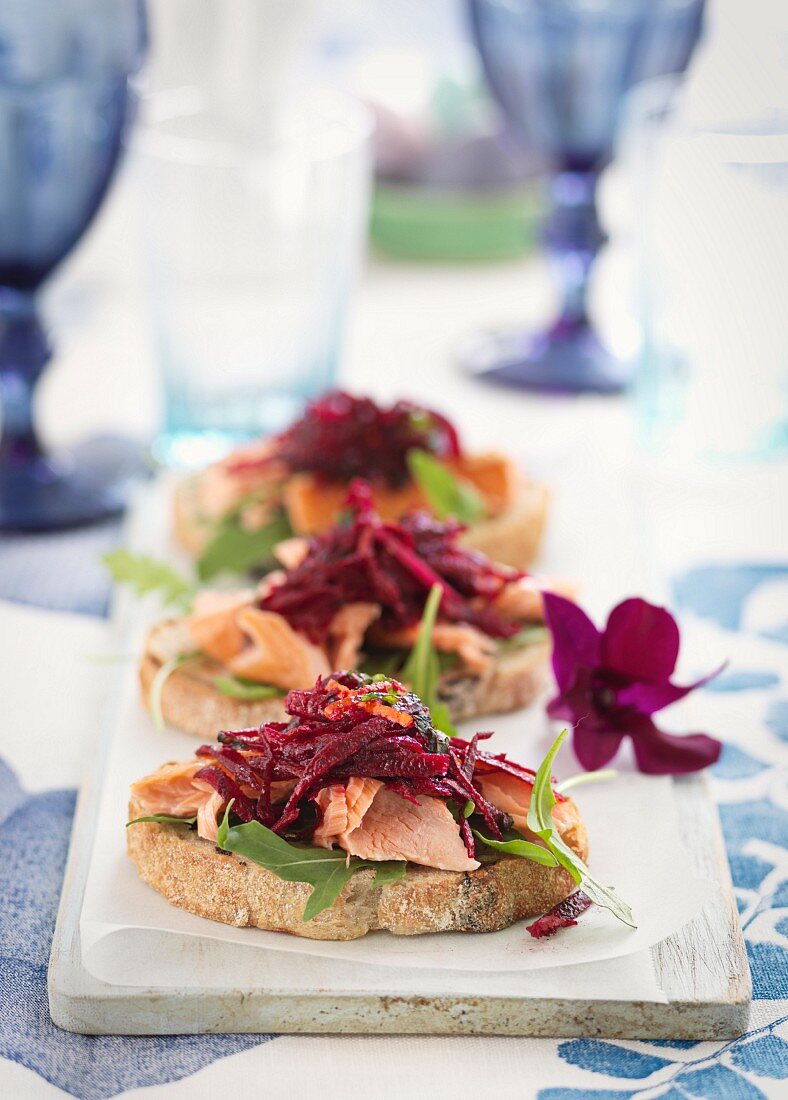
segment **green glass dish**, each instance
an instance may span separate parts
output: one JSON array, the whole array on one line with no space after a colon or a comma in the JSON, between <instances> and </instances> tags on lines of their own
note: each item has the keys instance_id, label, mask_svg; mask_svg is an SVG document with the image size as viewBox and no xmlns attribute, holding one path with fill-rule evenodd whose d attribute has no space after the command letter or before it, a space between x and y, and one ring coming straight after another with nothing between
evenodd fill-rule
<instances>
[{"instance_id":1,"label":"green glass dish","mask_svg":"<svg viewBox=\"0 0 788 1100\"><path fill-rule=\"evenodd\" d=\"M419 188L378 183L373 199L370 234L372 242L382 252L398 258L431 261L466 261L515 259L533 250L537 242L537 231L543 211L542 201L538 185L533 183L498 191L456 191Z\"/></svg>"}]
</instances>

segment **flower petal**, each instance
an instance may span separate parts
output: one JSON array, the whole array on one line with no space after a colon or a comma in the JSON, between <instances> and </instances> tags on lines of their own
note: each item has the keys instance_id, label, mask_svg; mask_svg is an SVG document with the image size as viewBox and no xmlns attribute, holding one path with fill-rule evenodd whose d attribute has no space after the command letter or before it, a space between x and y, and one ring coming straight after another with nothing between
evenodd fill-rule
<instances>
[{"instance_id":1,"label":"flower petal","mask_svg":"<svg viewBox=\"0 0 788 1100\"><path fill-rule=\"evenodd\" d=\"M682 686L666 681L654 683L641 682L632 684L620 690L617 696L618 703L623 706L632 706L643 715L649 715L681 699L694 690L704 685L721 673L728 663L724 662L719 668L689 685Z\"/></svg>"},{"instance_id":2,"label":"flower petal","mask_svg":"<svg viewBox=\"0 0 788 1100\"><path fill-rule=\"evenodd\" d=\"M601 643L602 659L605 668L632 679L652 683L668 680L675 668L679 647L679 629L673 616L664 608L653 605L640 598L631 598L617 605L610 613Z\"/></svg>"},{"instance_id":3,"label":"flower petal","mask_svg":"<svg viewBox=\"0 0 788 1100\"><path fill-rule=\"evenodd\" d=\"M655 775L674 774L683 774L697 771L716 762L723 747L720 742L702 733L675 735L659 730L650 718L641 715L633 718L628 730L632 738L637 765L642 772Z\"/></svg>"},{"instance_id":4,"label":"flower petal","mask_svg":"<svg viewBox=\"0 0 788 1100\"><path fill-rule=\"evenodd\" d=\"M545 592L543 596L545 620L552 634L553 646L552 664L556 681L560 690L565 693L572 686L578 665L593 668L599 667L601 652L601 635L594 624L581 608L571 601L554 593Z\"/></svg>"},{"instance_id":5,"label":"flower petal","mask_svg":"<svg viewBox=\"0 0 788 1100\"><path fill-rule=\"evenodd\" d=\"M613 759L619 748L624 734L611 727L600 726L592 721L581 721L574 727L573 738L573 746L575 754L583 768L589 772L603 767Z\"/></svg>"}]
</instances>

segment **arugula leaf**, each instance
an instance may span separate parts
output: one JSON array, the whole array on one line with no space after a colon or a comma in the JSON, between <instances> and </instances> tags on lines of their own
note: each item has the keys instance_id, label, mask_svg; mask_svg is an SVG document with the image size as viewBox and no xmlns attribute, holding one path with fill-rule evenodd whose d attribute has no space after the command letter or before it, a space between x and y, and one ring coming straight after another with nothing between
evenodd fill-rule
<instances>
[{"instance_id":1,"label":"arugula leaf","mask_svg":"<svg viewBox=\"0 0 788 1100\"><path fill-rule=\"evenodd\" d=\"M247 530L241 526L238 516L231 516L222 521L215 535L199 557L197 564L198 577L204 582L223 572L244 573L255 567L264 566L271 561L273 547L293 534L285 512L279 509L267 525L255 530Z\"/></svg>"},{"instance_id":2,"label":"arugula leaf","mask_svg":"<svg viewBox=\"0 0 788 1100\"><path fill-rule=\"evenodd\" d=\"M620 774L617 769L599 769L589 772L579 773L566 779L556 785L556 790L563 794L579 786L592 783L604 781L615 778Z\"/></svg>"},{"instance_id":3,"label":"arugula leaf","mask_svg":"<svg viewBox=\"0 0 788 1100\"><path fill-rule=\"evenodd\" d=\"M102 556L102 561L106 566L113 580L120 583L129 583L139 597L154 591L158 591L164 605L175 605L184 611L189 610L195 591L195 585L166 563L146 555L136 554L123 547Z\"/></svg>"},{"instance_id":4,"label":"arugula leaf","mask_svg":"<svg viewBox=\"0 0 788 1100\"><path fill-rule=\"evenodd\" d=\"M412 448L407 453L407 462L410 473L434 512L441 520L451 516L466 524L472 524L484 518L486 514L486 507L482 496L473 484L464 479L459 478L442 462L427 451L417 448Z\"/></svg>"},{"instance_id":5,"label":"arugula leaf","mask_svg":"<svg viewBox=\"0 0 788 1100\"><path fill-rule=\"evenodd\" d=\"M217 830L217 843L220 848L244 856L287 881L304 882L314 887L305 907L302 920L309 921L334 903L345 885L357 871L367 868L375 870L373 886L380 887L403 877L406 869L405 861L369 861L347 856L345 851L311 847L290 843L257 821L234 826L229 825L231 801Z\"/></svg>"},{"instance_id":6,"label":"arugula leaf","mask_svg":"<svg viewBox=\"0 0 788 1100\"><path fill-rule=\"evenodd\" d=\"M381 888L387 884L404 878L406 871L406 861L402 860L374 861L361 861L367 868L374 868L375 873L372 884L374 888ZM356 858L358 857L351 857L351 861Z\"/></svg>"},{"instance_id":7,"label":"arugula leaf","mask_svg":"<svg viewBox=\"0 0 788 1100\"><path fill-rule=\"evenodd\" d=\"M433 632L442 596L442 589L440 585L434 584L427 598L415 643L401 671L402 679L408 683L415 694L419 696L429 709L434 727L449 736L455 736L457 732L451 720L447 706L438 699L438 684L441 672L440 660L432 641Z\"/></svg>"},{"instance_id":8,"label":"arugula leaf","mask_svg":"<svg viewBox=\"0 0 788 1100\"><path fill-rule=\"evenodd\" d=\"M215 686L221 695L249 702L258 701L282 695L280 689L272 685L258 682L243 677L219 676L214 681Z\"/></svg>"},{"instance_id":9,"label":"arugula leaf","mask_svg":"<svg viewBox=\"0 0 788 1100\"><path fill-rule=\"evenodd\" d=\"M504 839L499 841L484 835L480 830L472 829L475 837L487 847L506 854L528 859L545 866L553 867L558 865L558 861L550 851L543 847L526 840L516 831L511 830L504 834Z\"/></svg>"},{"instance_id":10,"label":"arugula leaf","mask_svg":"<svg viewBox=\"0 0 788 1100\"><path fill-rule=\"evenodd\" d=\"M376 675L380 674L387 678L395 676L403 663L404 655L401 651L379 652L368 653L366 659L358 670L367 675Z\"/></svg>"},{"instance_id":11,"label":"arugula leaf","mask_svg":"<svg viewBox=\"0 0 788 1100\"><path fill-rule=\"evenodd\" d=\"M549 629L545 626L539 625L528 625L516 634L506 639L501 639L498 643L499 649L507 649L518 648L533 644L537 644L550 640L550 634Z\"/></svg>"},{"instance_id":12,"label":"arugula leaf","mask_svg":"<svg viewBox=\"0 0 788 1100\"><path fill-rule=\"evenodd\" d=\"M188 663L199 659L203 655L197 651L193 653L180 654L161 665L155 675L150 687L149 698L149 709L157 730L162 731L165 726L165 722L162 710L162 693L167 680L174 671Z\"/></svg>"},{"instance_id":13,"label":"arugula leaf","mask_svg":"<svg viewBox=\"0 0 788 1100\"><path fill-rule=\"evenodd\" d=\"M139 823L146 822L181 824L190 826L196 823L197 817L184 818L166 814L154 814L152 815L142 816L127 822L126 827Z\"/></svg>"},{"instance_id":14,"label":"arugula leaf","mask_svg":"<svg viewBox=\"0 0 788 1100\"><path fill-rule=\"evenodd\" d=\"M552 810L556 802L551 780L552 763L569 732L565 729L561 732L537 771L527 818L528 828L542 839L556 859L570 874L574 880L593 901L612 912L620 920L631 927L636 927L630 907L617 896L613 888L604 886L595 879L586 865L563 840L555 827L552 816Z\"/></svg>"}]
</instances>

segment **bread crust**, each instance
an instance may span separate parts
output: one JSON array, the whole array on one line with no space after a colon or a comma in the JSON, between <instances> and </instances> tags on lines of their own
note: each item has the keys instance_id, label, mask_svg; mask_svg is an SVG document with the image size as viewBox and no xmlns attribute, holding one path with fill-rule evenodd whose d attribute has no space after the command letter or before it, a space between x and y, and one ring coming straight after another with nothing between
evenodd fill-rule
<instances>
[{"instance_id":1,"label":"bread crust","mask_svg":"<svg viewBox=\"0 0 788 1100\"><path fill-rule=\"evenodd\" d=\"M161 695L161 711L167 723L204 740L213 740L219 730L255 727L265 722L287 720L283 697L277 697L256 702L249 702L222 695L215 686L216 677L228 674L219 663L208 658L200 657L171 672L164 684ZM533 702L546 684L550 644L546 642L499 652L484 672L476 674L450 669L443 673L439 685L439 694L454 721L518 709ZM150 651L157 630L167 630L174 620L165 620L150 631L139 671L141 691L144 704L149 707L151 686L162 662Z\"/></svg>"},{"instance_id":2,"label":"bread crust","mask_svg":"<svg viewBox=\"0 0 788 1100\"><path fill-rule=\"evenodd\" d=\"M527 481L522 484L516 500L512 506L498 516L480 522L467 529L461 540L468 546L478 550L497 562L517 568L528 568L537 558L546 524L550 498L549 490L543 484ZM198 556L210 539L212 524L210 519L201 515L199 507L199 475L193 475L182 480L175 486L173 527L176 540L190 555Z\"/></svg>"},{"instance_id":3,"label":"bread crust","mask_svg":"<svg viewBox=\"0 0 788 1100\"><path fill-rule=\"evenodd\" d=\"M465 545L479 551L492 560L519 569L528 569L538 557L547 521L550 499L550 493L547 487L538 482L524 482L514 504L501 514L471 526L463 534L461 540Z\"/></svg>"},{"instance_id":4,"label":"bread crust","mask_svg":"<svg viewBox=\"0 0 788 1100\"><path fill-rule=\"evenodd\" d=\"M213 741L219 731L257 727L263 723L287 720L283 697L279 696L254 702L248 702L221 694L215 686L215 678L227 674L227 670L217 662L205 657L200 657L171 672L164 684L161 694L161 711L166 722L176 728L194 735L202 740ZM139 668L140 687L144 705L149 708L151 686L162 664L146 649Z\"/></svg>"},{"instance_id":5,"label":"bread crust","mask_svg":"<svg viewBox=\"0 0 788 1100\"><path fill-rule=\"evenodd\" d=\"M204 918L237 927L251 927L322 940L353 940L380 928L397 935L417 935L436 932L489 932L501 930L522 919L544 913L566 897L576 886L564 868L547 868L524 859L505 858L471 872L441 871L409 864L404 879L374 888L372 870L361 870L350 879L333 905L309 922L302 922L302 913L312 888L307 884L283 881L267 870L234 853L225 853L184 826L147 822L127 828L127 851L142 879L170 903ZM588 836L576 805L569 799L573 819L562 838L585 861L588 857ZM129 820L142 815L141 807L133 798L129 805Z\"/></svg>"}]
</instances>

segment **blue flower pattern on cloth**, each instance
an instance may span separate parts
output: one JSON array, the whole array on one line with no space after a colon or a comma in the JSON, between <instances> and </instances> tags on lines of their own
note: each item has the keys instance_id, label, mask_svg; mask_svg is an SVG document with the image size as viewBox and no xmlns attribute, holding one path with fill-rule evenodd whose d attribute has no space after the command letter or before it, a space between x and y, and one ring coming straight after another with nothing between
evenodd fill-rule
<instances>
[{"instance_id":1,"label":"blue flower pattern on cloth","mask_svg":"<svg viewBox=\"0 0 788 1100\"><path fill-rule=\"evenodd\" d=\"M125 1090L180 1079L221 1058L267 1041L271 1036L211 1036L135 1037L75 1035L58 1029L50 1021L47 1004L47 967L76 797L75 790L57 790L26 796L12 771L0 759L0 995L0 1055L29 1068L64 1091L83 1100L111 1097Z\"/></svg>"},{"instance_id":2,"label":"blue flower pattern on cloth","mask_svg":"<svg viewBox=\"0 0 788 1100\"><path fill-rule=\"evenodd\" d=\"M770 741L728 745L711 774L721 803L720 814L752 971L754 996L759 1003L759 1023L747 1035L725 1043L680 1041L614 1042L591 1039L538 1042L544 1059L554 1059L552 1080L574 1083L539 1089L538 1100L622 1100L626 1098L753 1100L774 1094L763 1090L788 1076L788 1017L767 1003L788 1001L788 813L776 799L777 760L788 737L788 683L778 668L733 666L705 689L717 693L747 693L755 725L760 721ZM209 1036L125 1037L72 1035L54 1028L47 1013L46 970L75 798L73 789L25 794L11 771L0 762L0 954L0 1056L23 1065L66 1092L87 1100L113 1096L127 1089L164 1084L187 1077L212 1062L268 1041L272 1036ZM697 567L676 580L674 590L678 609L712 620L727 631L741 631L747 618L747 603L763 584L788 583L788 564ZM788 641L788 632L772 622L755 626L753 632L777 644Z\"/></svg>"}]
</instances>

